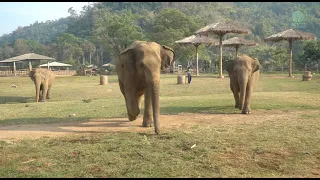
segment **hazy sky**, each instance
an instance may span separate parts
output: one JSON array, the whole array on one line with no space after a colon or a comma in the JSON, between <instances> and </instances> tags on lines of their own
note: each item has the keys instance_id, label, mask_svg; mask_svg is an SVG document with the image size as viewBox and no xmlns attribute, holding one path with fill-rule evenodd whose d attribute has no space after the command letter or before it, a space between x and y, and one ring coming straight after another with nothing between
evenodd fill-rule
<instances>
[{"instance_id":1,"label":"hazy sky","mask_svg":"<svg viewBox=\"0 0 320 180\"><path fill-rule=\"evenodd\" d=\"M48 20L53 20L69 16L68 9L71 7L78 12L80 12L83 6L88 5L88 2L0 2L0 37L4 34L8 34L17 29L18 26L27 26L34 23L36 21L40 22L42 21L44 22Z\"/></svg>"}]
</instances>

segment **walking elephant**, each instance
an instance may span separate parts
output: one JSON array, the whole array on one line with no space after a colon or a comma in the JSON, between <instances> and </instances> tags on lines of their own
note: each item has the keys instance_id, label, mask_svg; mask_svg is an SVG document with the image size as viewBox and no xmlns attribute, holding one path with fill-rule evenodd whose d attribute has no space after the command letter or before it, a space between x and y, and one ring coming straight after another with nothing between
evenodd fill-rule
<instances>
[{"instance_id":1,"label":"walking elephant","mask_svg":"<svg viewBox=\"0 0 320 180\"><path fill-rule=\"evenodd\" d=\"M154 42L139 41L135 41L127 48L120 53L116 61L116 72L117 72L120 89L125 99L128 117L130 121L136 120L137 117L140 113L142 95L144 95L145 103L144 113L142 125L144 127L151 127L154 122L155 133L159 134L159 116L160 112L159 105L160 76L160 71L172 65L174 61L174 50L167 46L158 44Z\"/></svg>"},{"instance_id":2,"label":"walking elephant","mask_svg":"<svg viewBox=\"0 0 320 180\"><path fill-rule=\"evenodd\" d=\"M239 56L228 64L226 69L229 75L230 79L230 86L231 90L233 93L235 101L235 108L238 108L243 111L240 113L245 114L250 114L251 112L250 106L252 93L259 79L259 74L260 64L258 60L250 57L246 55L242 55L240 56ZM239 98L239 94L240 92L240 96Z\"/></svg>"},{"instance_id":3,"label":"walking elephant","mask_svg":"<svg viewBox=\"0 0 320 180\"><path fill-rule=\"evenodd\" d=\"M31 71L30 70L29 76L34 83L35 84L36 94L36 99L35 97L36 102L40 102L38 101L44 102L45 100L43 99L50 99L50 91L55 77L54 73L50 70L42 68L36 68Z\"/></svg>"}]
</instances>

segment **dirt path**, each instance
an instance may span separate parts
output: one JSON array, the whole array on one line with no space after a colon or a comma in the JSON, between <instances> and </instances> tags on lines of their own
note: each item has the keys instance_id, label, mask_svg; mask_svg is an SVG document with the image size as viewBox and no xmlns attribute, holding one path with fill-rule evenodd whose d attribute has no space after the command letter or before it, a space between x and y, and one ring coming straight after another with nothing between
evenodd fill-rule
<instances>
[{"instance_id":1,"label":"dirt path","mask_svg":"<svg viewBox=\"0 0 320 180\"><path fill-rule=\"evenodd\" d=\"M113 132L153 132L153 128L141 128L142 116L135 121L130 122L125 118L97 119L91 119L86 122L74 122L50 124L38 124L6 126L0 127L0 140L16 140L26 138L30 138L51 137L66 135L73 133L79 134L82 133L90 133ZM200 125L211 124L232 124L239 123L241 124L246 123L255 124L270 120L286 119L300 116L301 112L263 111L256 112L250 115L234 114L208 114L186 113L182 113L178 115L160 115L160 129L173 128L178 128L182 126L186 126L198 124Z\"/></svg>"}]
</instances>

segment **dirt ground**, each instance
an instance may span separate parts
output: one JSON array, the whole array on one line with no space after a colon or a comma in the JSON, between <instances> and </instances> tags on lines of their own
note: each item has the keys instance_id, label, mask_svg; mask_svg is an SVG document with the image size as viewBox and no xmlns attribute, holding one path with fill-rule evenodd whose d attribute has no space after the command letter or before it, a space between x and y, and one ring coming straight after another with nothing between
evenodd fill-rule
<instances>
[{"instance_id":1,"label":"dirt ground","mask_svg":"<svg viewBox=\"0 0 320 180\"><path fill-rule=\"evenodd\" d=\"M53 137L67 135L74 133L78 134L89 133L127 132L149 132L153 133L153 127L145 128L141 126L142 120L142 116L131 122L126 118L96 119L90 119L86 122L73 122L50 124L48 124L13 125L0 127L0 140L7 140L12 141L26 138L30 139L34 139L42 137ZM251 124L255 125L264 121L272 121L290 119L299 117L303 112L293 111L295 112L271 111L256 111L249 115L235 114L210 114L188 113L183 113L176 115L160 115L160 130L163 130L173 128L179 128L183 126L216 124L216 125L223 124L234 124L238 123L243 124Z\"/></svg>"}]
</instances>

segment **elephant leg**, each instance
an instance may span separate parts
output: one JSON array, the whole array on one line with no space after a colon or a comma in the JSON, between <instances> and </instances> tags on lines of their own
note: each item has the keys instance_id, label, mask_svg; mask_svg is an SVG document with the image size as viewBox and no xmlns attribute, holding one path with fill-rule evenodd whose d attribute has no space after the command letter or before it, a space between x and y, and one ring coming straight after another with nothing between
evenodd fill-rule
<instances>
[{"instance_id":1,"label":"elephant leg","mask_svg":"<svg viewBox=\"0 0 320 180\"><path fill-rule=\"evenodd\" d=\"M235 79L232 75L230 76L229 74L230 80L230 88L233 93L235 102L235 108L240 108L239 98L239 94L240 90L238 82L236 78Z\"/></svg>"},{"instance_id":2,"label":"elephant leg","mask_svg":"<svg viewBox=\"0 0 320 180\"><path fill-rule=\"evenodd\" d=\"M35 83L36 93L36 99L35 97L36 102L40 102L39 101L41 98L41 84L39 83Z\"/></svg>"},{"instance_id":3,"label":"elephant leg","mask_svg":"<svg viewBox=\"0 0 320 180\"><path fill-rule=\"evenodd\" d=\"M248 84L248 85L246 89L246 94L243 108L242 110L242 114L250 114L251 112L251 110L250 105L252 92L253 90L251 85L249 81Z\"/></svg>"},{"instance_id":4,"label":"elephant leg","mask_svg":"<svg viewBox=\"0 0 320 180\"><path fill-rule=\"evenodd\" d=\"M146 88L145 93L145 103L144 114L142 126L145 127L152 127L153 121L152 117L153 115L152 103L151 94L151 90L150 88Z\"/></svg>"},{"instance_id":5,"label":"elephant leg","mask_svg":"<svg viewBox=\"0 0 320 180\"><path fill-rule=\"evenodd\" d=\"M50 94L51 86L49 86L47 92L46 99L51 99Z\"/></svg>"},{"instance_id":6,"label":"elephant leg","mask_svg":"<svg viewBox=\"0 0 320 180\"><path fill-rule=\"evenodd\" d=\"M46 94L46 99L51 99L50 94L50 89L52 88L48 88L47 95Z\"/></svg>"},{"instance_id":7,"label":"elephant leg","mask_svg":"<svg viewBox=\"0 0 320 180\"><path fill-rule=\"evenodd\" d=\"M242 114L251 114L251 106L250 108L251 102L252 94L257 82L258 82L259 76L260 75L256 72L257 73L253 73L253 74L249 80L248 83L246 91L246 96L244 104L244 109L242 110Z\"/></svg>"},{"instance_id":8,"label":"elephant leg","mask_svg":"<svg viewBox=\"0 0 320 180\"><path fill-rule=\"evenodd\" d=\"M42 93L41 102L44 102L46 97L47 97L48 87L48 83L46 82L44 83L43 84L42 89Z\"/></svg>"}]
</instances>

